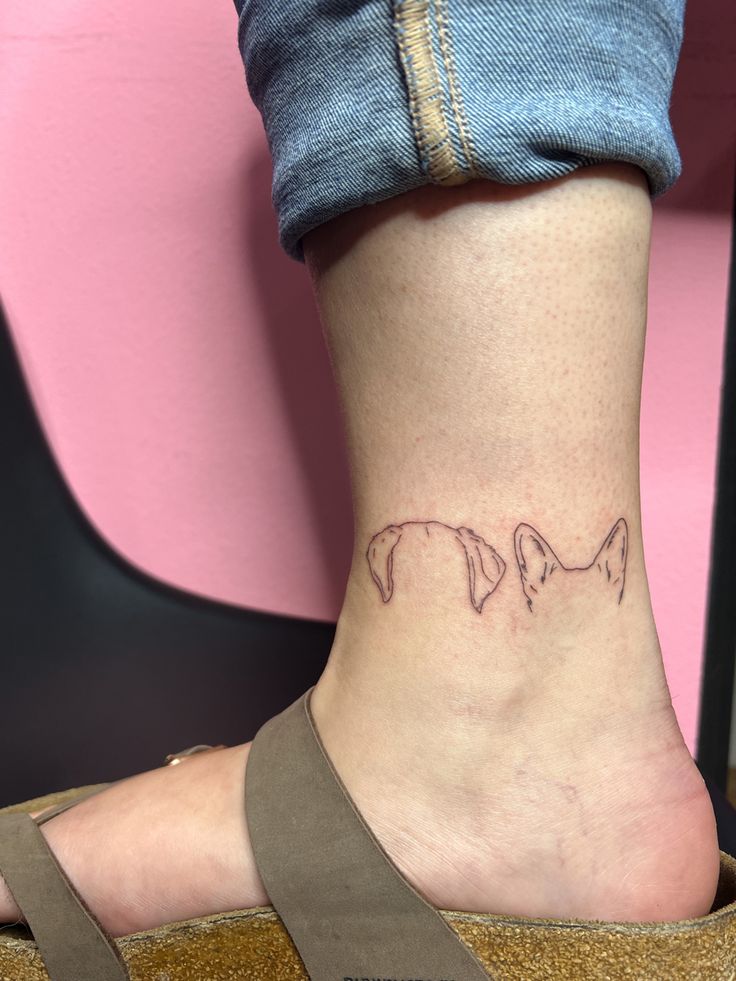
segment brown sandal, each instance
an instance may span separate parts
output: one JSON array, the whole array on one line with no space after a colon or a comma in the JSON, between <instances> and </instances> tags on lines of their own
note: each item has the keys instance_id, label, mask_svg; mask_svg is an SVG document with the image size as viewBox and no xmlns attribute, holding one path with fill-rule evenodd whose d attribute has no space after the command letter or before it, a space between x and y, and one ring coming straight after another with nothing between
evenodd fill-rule
<instances>
[{"instance_id":1,"label":"brown sandal","mask_svg":"<svg viewBox=\"0 0 736 981\"><path fill-rule=\"evenodd\" d=\"M663 923L611 923L599 921L541 919L436 910L400 874L358 812L324 750L309 708L311 690L260 729L252 746L246 771L248 825L256 862L273 905L210 916L157 928L113 941L107 937L71 887L37 826L106 785L31 801L0 812L0 869L30 928L8 927L0 935L0 981L302 981L550 981L614 981L631 978L659 981L731 981L736 977L736 861L722 852L718 892L710 914L693 920ZM34 821L28 813L56 803L56 808Z\"/></svg>"}]
</instances>

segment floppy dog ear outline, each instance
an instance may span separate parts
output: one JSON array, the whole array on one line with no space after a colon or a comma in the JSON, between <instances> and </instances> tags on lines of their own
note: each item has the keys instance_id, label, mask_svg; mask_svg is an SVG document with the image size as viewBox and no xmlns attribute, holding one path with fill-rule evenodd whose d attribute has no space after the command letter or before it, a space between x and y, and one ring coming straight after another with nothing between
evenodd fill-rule
<instances>
[{"instance_id":1,"label":"floppy dog ear outline","mask_svg":"<svg viewBox=\"0 0 736 981\"><path fill-rule=\"evenodd\" d=\"M612 589L618 589L618 603L621 603L624 589L626 568L628 553L628 528L625 519L621 516L610 530L592 564L597 566L600 572L605 575Z\"/></svg>"},{"instance_id":2,"label":"floppy dog ear outline","mask_svg":"<svg viewBox=\"0 0 736 981\"><path fill-rule=\"evenodd\" d=\"M457 539L464 548L468 567L470 600L475 610L480 614L485 602L498 586L505 572L506 566L504 561L494 548L471 529L461 526L457 531Z\"/></svg>"},{"instance_id":3,"label":"floppy dog ear outline","mask_svg":"<svg viewBox=\"0 0 736 981\"><path fill-rule=\"evenodd\" d=\"M532 609L533 599L557 568L561 568L561 563L548 543L535 528L528 524L524 523L518 525L514 533L514 541L515 553L521 577L523 590L526 596L529 609Z\"/></svg>"},{"instance_id":4,"label":"floppy dog ear outline","mask_svg":"<svg viewBox=\"0 0 736 981\"><path fill-rule=\"evenodd\" d=\"M369 543L366 555L373 580L379 588L383 602L387 603L391 598L394 589L393 576L393 552L401 537L402 531L401 527L396 525L389 525L373 537Z\"/></svg>"}]
</instances>

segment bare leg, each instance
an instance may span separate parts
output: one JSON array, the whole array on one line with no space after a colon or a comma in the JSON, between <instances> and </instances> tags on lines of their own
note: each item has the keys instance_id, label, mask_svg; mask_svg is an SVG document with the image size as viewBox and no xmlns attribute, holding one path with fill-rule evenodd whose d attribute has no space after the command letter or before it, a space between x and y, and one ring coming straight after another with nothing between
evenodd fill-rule
<instances>
[{"instance_id":1,"label":"bare leg","mask_svg":"<svg viewBox=\"0 0 736 981\"><path fill-rule=\"evenodd\" d=\"M710 801L677 727L665 680L648 594L641 544L638 474L638 420L651 212L644 176L625 164L581 169L566 179L515 189L480 181L458 188L429 187L345 214L307 235L306 251L345 408L356 513L355 555L333 653L313 699L316 721L336 767L376 834L408 879L439 907L560 917L670 920L707 913L715 892L719 856ZM134 778L48 823L44 831L73 880L108 929L120 934L182 918L263 903L267 899L250 854L240 795L247 745ZM12 918L15 908L6 896L0 918Z\"/></svg>"},{"instance_id":2,"label":"bare leg","mask_svg":"<svg viewBox=\"0 0 736 981\"><path fill-rule=\"evenodd\" d=\"M512 913L664 919L706 912L714 895L718 858L711 806L674 719L652 615L642 551L638 472L638 429L651 213L644 175L634 166L605 164L565 179L517 189L480 181L457 188L426 188L338 218L307 236L307 253L345 407L354 486L356 525L354 561L331 660L315 696L315 711L329 751L367 818L415 884L440 906ZM462 545L436 528L418 538L416 525L390 532L369 566L367 543L386 526L429 519L470 528L501 555L507 569L478 612L470 596ZM392 540L391 599L379 589Z\"/></svg>"}]
</instances>

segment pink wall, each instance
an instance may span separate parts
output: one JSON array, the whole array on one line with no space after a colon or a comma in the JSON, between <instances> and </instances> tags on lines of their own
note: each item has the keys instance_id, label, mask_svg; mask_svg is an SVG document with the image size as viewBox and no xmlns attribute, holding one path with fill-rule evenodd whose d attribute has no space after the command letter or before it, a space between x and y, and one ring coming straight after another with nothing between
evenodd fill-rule
<instances>
[{"instance_id":1,"label":"pink wall","mask_svg":"<svg viewBox=\"0 0 736 981\"><path fill-rule=\"evenodd\" d=\"M131 562L170 583L236 604L321 619L336 616L350 552L350 506L336 407L306 271L280 253L270 198L270 160L259 117L248 99L236 44L236 15L229 0L82 2L41 5L9 0L0 21L0 215L0 285L29 383L59 463L85 512L104 537ZM673 120L686 165L682 182L657 206L643 431L646 548L667 667L680 720L691 747L695 732L709 542L734 150L724 119L736 100L727 69L729 4L713 1L691 9Z\"/></svg>"},{"instance_id":2,"label":"pink wall","mask_svg":"<svg viewBox=\"0 0 736 981\"><path fill-rule=\"evenodd\" d=\"M82 2L39 5L13 0L4 9L1 61L4 114L0 128L0 213L4 215L0 257L2 291L25 368L58 459L82 506L102 534L133 563L188 589L239 604L316 617L332 617L338 606L348 557L350 512L337 413L306 271L280 253L270 199L270 159L259 115L249 101L236 41L237 15L230 0Z\"/></svg>"}]
</instances>

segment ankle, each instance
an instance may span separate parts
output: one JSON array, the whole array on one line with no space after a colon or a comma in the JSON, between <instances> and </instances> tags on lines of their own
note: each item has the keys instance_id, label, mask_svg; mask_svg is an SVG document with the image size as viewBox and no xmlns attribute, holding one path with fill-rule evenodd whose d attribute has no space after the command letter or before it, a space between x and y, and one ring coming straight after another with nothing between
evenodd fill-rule
<instances>
[{"instance_id":1,"label":"ankle","mask_svg":"<svg viewBox=\"0 0 736 981\"><path fill-rule=\"evenodd\" d=\"M647 592L638 596L632 583L626 608L586 618L573 608L548 616L543 612L529 613L516 577L508 573L482 615L462 604L435 603L397 591L389 603L384 603L355 571L351 576L330 659L319 687L336 707L343 703L348 711L375 713L398 724L401 718L413 726L433 726L442 718L468 729L521 727L531 717L553 721L559 708L575 704L575 724L584 724L588 715L598 728L624 724L624 719L654 712L667 718L672 708Z\"/></svg>"},{"instance_id":2,"label":"ankle","mask_svg":"<svg viewBox=\"0 0 736 981\"><path fill-rule=\"evenodd\" d=\"M523 915L638 920L676 919L706 914L713 899L718 872L718 850L712 809L705 785L684 743L668 695L647 710L628 704L624 693L615 705L600 691L535 687L531 694L522 683L497 695L492 671L478 673L476 683L461 689L456 678L441 689L434 679L406 673L399 682L391 670L402 652L394 648L372 662L372 669L354 670L372 658L335 656L321 678L312 701L317 726L331 760L364 818L408 880L437 906Z\"/></svg>"}]
</instances>

